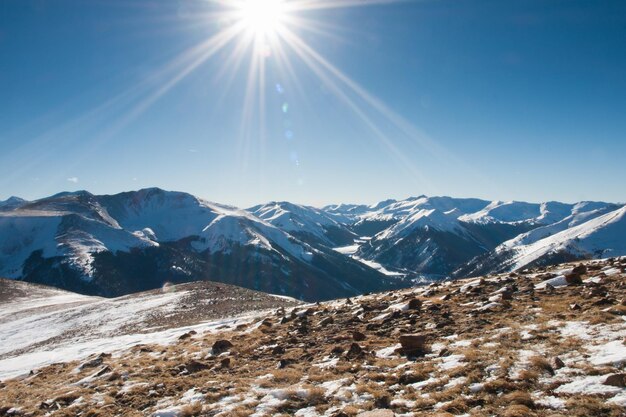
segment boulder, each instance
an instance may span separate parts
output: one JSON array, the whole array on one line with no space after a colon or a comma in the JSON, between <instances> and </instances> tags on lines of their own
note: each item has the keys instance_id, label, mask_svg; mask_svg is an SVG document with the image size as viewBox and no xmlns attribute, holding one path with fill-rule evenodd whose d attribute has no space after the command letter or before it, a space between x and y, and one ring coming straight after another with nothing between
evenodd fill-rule
<instances>
[{"instance_id":1,"label":"boulder","mask_svg":"<svg viewBox=\"0 0 626 417\"><path fill-rule=\"evenodd\" d=\"M552 362L552 365L554 369L560 369L564 367L565 367L565 363L558 357L555 357Z\"/></svg>"},{"instance_id":2,"label":"boulder","mask_svg":"<svg viewBox=\"0 0 626 417\"><path fill-rule=\"evenodd\" d=\"M626 388L626 374L622 373L620 374L615 374L608 376L604 383L604 385L614 386L622 388Z\"/></svg>"},{"instance_id":3,"label":"boulder","mask_svg":"<svg viewBox=\"0 0 626 417\"><path fill-rule=\"evenodd\" d=\"M208 369L209 367L208 365L194 360L192 360L184 365L184 367L190 374L193 373Z\"/></svg>"},{"instance_id":4,"label":"boulder","mask_svg":"<svg viewBox=\"0 0 626 417\"><path fill-rule=\"evenodd\" d=\"M579 285L583 283L582 279L580 274L572 273L564 275L566 281L568 285Z\"/></svg>"},{"instance_id":5,"label":"boulder","mask_svg":"<svg viewBox=\"0 0 626 417\"><path fill-rule=\"evenodd\" d=\"M358 341L362 341L366 339L366 335L364 333L357 331L353 331L352 334L353 341L354 340L358 342Z\"/></svg>"},{"instance_id":6,"label":"boulder","mask_svg":"<svg viewBox=\"0 0 626 417\"><path fill-rule=\"evenodd\" d=\"M319 325L323 327L334 322L334 319L331 317L327 317L323 319L319 322Z\"/></svg>"},{"instance_id":7,"label":"boulder","mask_svg":"<svg viewBox=\"0 0 626 417\"><path fill-rule=\"evenodd\" d=\"M346 354L347 357L355 357L359 356L363 354L363 350L361 346L356 343L352 343L347 353Z\"/></svg>"},{"instance_id":8,"label":"boulder","mask_svg":"<svg viewBox=\"0 0 626 417\"><path fill-rule=\"evenodd\" d=\"M284 354L286 350L285 349L283 346L275 346L272 350L271 354L276 355Z\"/></svg>"},{"instance_id":9,"label":"boulder","mask_svg":"<svg viewBox=\"0 0 626 417\"><path fill-rule=\"evenodd\" d=\"M403 350L405 351L409 351L424 350L425 348L427 338L423 335L415 334L406 334L400 336L399 340Z\"/></svg>"},{"instance_id":10,"label":"boulder","mask_svg":"<svg viewBox=\"0 0 626 417\"><path fill-rule=\"evenodd\" d=\"M213 344L212 349L212 353L217 354L222 353L229 350L233 345L229 340L221 339L222 340L218 340Z\"/></svg>"},{"instance_id":11,"label":"boulder","mask_svg":"<svg viewBox=\"0 0 626 417\"><path fill-rule=\"evenodd\" d=\"M178 339L181 340L185 340L190 338L197 333L196 331L192 330L190 331L185 333L181 335Z\"/></svg>"}]
</instances>

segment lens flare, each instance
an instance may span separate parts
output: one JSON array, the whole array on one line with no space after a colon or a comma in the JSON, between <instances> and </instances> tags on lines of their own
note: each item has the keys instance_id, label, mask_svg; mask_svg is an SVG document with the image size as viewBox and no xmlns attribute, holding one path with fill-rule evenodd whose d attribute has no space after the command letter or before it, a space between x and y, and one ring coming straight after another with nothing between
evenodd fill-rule
<instances>
[{"instance_id":1,"label":"lens flare","mask_svg":"<svg viewBox=\"0 0 626 417\"><path fill-rule=\"evenodd\" d=\"M284 23L287 18L287 8L284 0L244 0L238 4L236 16L243 28L257 38L265 38L274 35L279 32Z\"/></svg>"}]
</instances>

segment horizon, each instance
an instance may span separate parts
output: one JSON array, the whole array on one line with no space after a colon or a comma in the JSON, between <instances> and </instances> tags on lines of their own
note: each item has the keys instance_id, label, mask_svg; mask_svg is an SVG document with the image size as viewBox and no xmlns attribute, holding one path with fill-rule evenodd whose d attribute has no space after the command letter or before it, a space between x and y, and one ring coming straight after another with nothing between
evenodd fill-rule
<instances>
[{"instance_id":1,"label":"horizon","mask_svg":"<svg viewBox=\"0 0 626 417\"><path fill-rule=\"evenodd\" d=\"M533 0L523 2L366 0L362 2L283 0L98 1L60 0L54 3L26 0L5 2L0 9L0 54L9 57L0 66L0 201L15 195L29 200L55 194L59 189L88 189L99 195L156 186L163 189L183 189L194 195L246 208L264 201L293 201L316 207L337 203L374 204L391 196L415 195L466 196L492 201L621 201L626 195L626 139L626 43L626 2L614 0L604 2Z\"/></svg>"},{"instance_id":2,"label":"horizon","mask_svg":"<svg viewBox=\"0 0 626 417\"><path fill-rule=\"evenodd\" d=\"M67 190L60 191L49 195L33 198L24 198L21 196L12 195L5 198L0 198L0 202L8 200L12 198L18 198L30 202L37 201L63 194L74 194L82 192L86 192L92 195L97 196L105 195L109 196L146 190L154 189L168 192L188 194L211 203L219 204L245 210L260 205L275 203L289 203L302 206L308 206L320 209L330 206L337 205L357 205L374 206L385 201L392 200L396 202L407 201L412 199L427 198L448 198L460 200L469 199L476 199L491 202L540 204L547 203L559 203L573 205L578 203L591 202L601 202L620 206L626 205L625 201L584 200L574 201L561 201L557 200L537 201L513 200L494 199L462 196L418 194L399 198L393 197L385 198L372 202L341 201L312 205L299 202L282 199L276 199L259 202L245 206L240 206L224 201L219 201L189 192L181 190L169 190L154 186L136 189L131 189L110 193L95 193L85 189L80 189L71 191Z\"/></svg>"}]
</instances>

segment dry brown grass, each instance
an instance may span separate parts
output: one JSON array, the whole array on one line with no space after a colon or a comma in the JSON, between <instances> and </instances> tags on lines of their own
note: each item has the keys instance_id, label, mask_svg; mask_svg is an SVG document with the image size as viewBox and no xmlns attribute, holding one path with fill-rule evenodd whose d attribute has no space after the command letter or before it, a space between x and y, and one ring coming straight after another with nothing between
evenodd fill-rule
<instances>
[{"instance_id":1,"label":"dry brown grass","mask_svg":"<svg viewBox=\"0 0 626 417\"><path fill-rule=\"evenodd\" d=\"M536 415L529 408L523 405L511 405L506 408L502 414L503 417L531 417Z\"/></svg>"}]
</instances>

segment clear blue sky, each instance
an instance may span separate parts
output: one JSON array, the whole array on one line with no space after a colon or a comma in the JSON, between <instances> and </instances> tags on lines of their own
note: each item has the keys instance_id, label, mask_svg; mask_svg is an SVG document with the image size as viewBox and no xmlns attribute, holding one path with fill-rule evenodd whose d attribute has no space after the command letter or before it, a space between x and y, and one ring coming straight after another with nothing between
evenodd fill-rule
<instances>
[{"instance_id":1,"label":"clear blue sky","mask_svg":"<svg viewBox=\"0 0 626 417\"><path fill-rule=\"evenodd\" d=\"M184 53L232 24L219 18L222 7L207 0L1 0L0 5L0 200L14 194L31 200L65 190L86 189L95 193L112 193L151 186L190 192L211 200L243 206L271 200L284 200L317 205L336 202L367 202L425 194L539 201L626 200L626 0L429 0L292 12L285 24L309 49L282 38L262 59L250 48L239 53L238 65L226 65L236 46L236 38L172 85L171 81L187 68L194 57ZM249 112L244 109L251 61L262 60L266 68L265 86L255 83ZM315 52L348 78L343 81L327 67L312 66L298 56ZM294 18L315 22L315 30L304 28ZM282 61L275 50L281 46L285 52Z\"/></svg>"}]
</instances>

